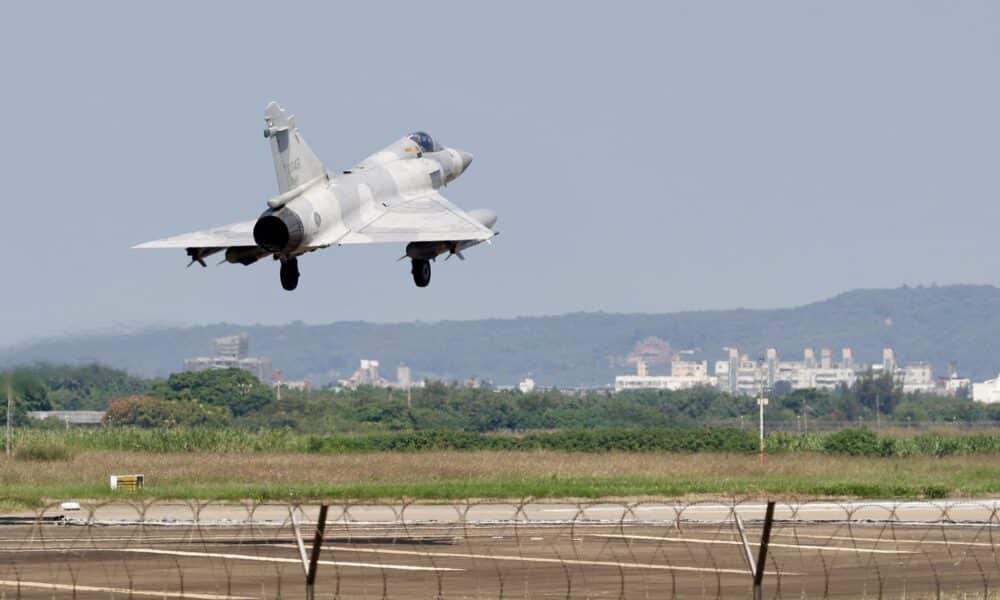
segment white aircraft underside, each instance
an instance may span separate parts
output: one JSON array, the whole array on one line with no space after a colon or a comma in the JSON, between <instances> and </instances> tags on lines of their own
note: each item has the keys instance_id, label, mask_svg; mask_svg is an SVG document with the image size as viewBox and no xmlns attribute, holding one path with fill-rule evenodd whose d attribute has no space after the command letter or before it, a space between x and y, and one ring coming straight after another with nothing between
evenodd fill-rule
<instances>
[{"instance_id":1,"label":"white aircraft underside","mask_svg":"<svg viewBox=\"0 0 1000 600\"><path fill-rule=\"evenodd\" d=\"M294 118L272 101L265 110L265 135L270 141L280 195L268 200L268 208L256 219L138 244L135 248L185 248L192 261L205 265L204 257L225 251L224 262L248 265L269 255L281 261L281 285L288 291L296 288L299 276L297 256L332 244L407 243L405 257L411 258L414 281L421 288L430 282L430 261L444 253L462 256L461 251L498 235L492 228L498 219L492 210L463 211L443 197L437 190L461 175L472 161L472 155L457 149L442 147L423 131L410 134L372 155L353 168L336 175L329 173L308 147L295 126Z\"/></svg>"}]
</instances>

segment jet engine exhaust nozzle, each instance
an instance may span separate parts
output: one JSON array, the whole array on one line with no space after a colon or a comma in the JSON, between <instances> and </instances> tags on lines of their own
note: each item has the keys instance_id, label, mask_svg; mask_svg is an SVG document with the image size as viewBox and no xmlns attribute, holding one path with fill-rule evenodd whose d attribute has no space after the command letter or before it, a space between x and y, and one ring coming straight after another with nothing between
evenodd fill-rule
<instances>
[{"instance_id":1,"label":"jet engine exhaust nozzle","mask_svg":"<svg viewBox=\"0 0 1000 600\"><path fill-rule=\"evenodd\" d=\"M276 211L266 213L257 220L253 230L253 237L257 245L272 253L281 253L290 251L299 247L304 242L304 226L298 215L286 206Z\"/></svg>"}]
</instances>

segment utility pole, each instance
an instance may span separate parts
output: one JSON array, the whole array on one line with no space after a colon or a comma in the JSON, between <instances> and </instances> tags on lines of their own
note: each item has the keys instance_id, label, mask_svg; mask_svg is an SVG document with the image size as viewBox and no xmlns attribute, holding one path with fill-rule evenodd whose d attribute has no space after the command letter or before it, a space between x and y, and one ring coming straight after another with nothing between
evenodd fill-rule
<instances>
[{"instance_id":1,"label":"utility pole","mask_svg":"<svg viewBox=\"0 0 1000 600\"><path fill-rule=\"evenodd\" d=\"M7 401L6 422L5 443L6 456L9 458L12 454L12 424L13 398L11 377L12 377L10 372L8 371L6 385Z\"/></svg>"},{"instance_id":2,"label":"utility pole","mask_svg":"<svg viewBox=\"0 0 1000 600\"><path fill-rule=\"evenodd\" d=\"M759 461L762 466L765 464L765 452L764 429L764 408L767 404L768 400L765 394L766 384L765 373L762 368L761 375L761 379L759 396L757 402L759 409Z\"/></svg>"}]
</instances>

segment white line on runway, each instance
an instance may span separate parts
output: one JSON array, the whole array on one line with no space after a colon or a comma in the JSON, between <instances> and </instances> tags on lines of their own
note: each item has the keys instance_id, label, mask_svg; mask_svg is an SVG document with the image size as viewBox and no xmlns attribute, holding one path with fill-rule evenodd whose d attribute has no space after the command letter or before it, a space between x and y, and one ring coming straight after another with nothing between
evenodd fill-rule
<instances>
[{"instance_id":1,"label":"white line on runway","mask_svg":"<svg viewBox=\"0 0 1000 600\"><path fill-rule=\"evenodd\" d=\"M548 563L593 566L604 566L658 570L739 574L744 575L748 572L744 569L709 568L671 565L628 563L610 561L602 561L556 558L532 557L505 555L477 554L415 551L382 549L365 549L352 547L330 546L323 546L329 550L351 552L420 556L434 558L458 558L509 561ZM783 572L782 575L798 575L797 573Z\"/></svg>"},{"instance_id":2,"label":"white line on runway","mask_svg":"<svg viewBox=\"0 0 1000 600\"><path fill-rule=\"evenodd\" d=\"M0 580L0 585L12 587L42 589L57 591L92 592L99 592L115 594L120 594L124 596L148 596L162 598L188 598L198 600L256 600L252 597L209 594L204 593L137 590L126 588L89 586L40 582L9 580Z\"/></svg>"},{"instance_id":3,"label":"white line on runway","mask_svg":"<svg viewBox=\"0 0 1000 600\"><path fill-rule=\"evenodd\" d=\"M116 549L112 551L132 553L166 555L203 558L217 558L266 562L291 563L301 564L301 560L297 558L290 558L219 553L199 552L145 548L136 548L132 549ZM343 567L353 567L411 571L461 571L464 569L437 567L431 567L369 563L334 561L324 561L320 560L319 564Z\"/></svg>"},{"instance_id":4,"label":"white line on runway","mask_svg":"<svg viewBox=\"0 0 1000 600\"><path fill-rule=\"evenodd\" d=\"M869 542L877 544L882 543L936 544L941 545L970 546L977 547L996 548L1000 549L1000 542L996 543L963 541L935 540L908 539L888 537L877 538L862 536L826 536L806 534L776 532L771 535L789 536L813 539L825 539Z\"/></svg>"},{"instance_id":5,"label":"white line on runway","mask_svg":"<svg viewBox=\"0 0 1000 600\"><path fill-rule=\"evenodd\" d=\"M742 545L739 541L690 538L611 534L586 534L590 537L661 541L709 544ZM863 549L815 545L785 544L771 542L769 547L801 549L823 551L836 551L858 553L885 554L914 554L914 551L894 550ZM755 546L760 544L750 543Z\"/></svg>"}]
</instances>

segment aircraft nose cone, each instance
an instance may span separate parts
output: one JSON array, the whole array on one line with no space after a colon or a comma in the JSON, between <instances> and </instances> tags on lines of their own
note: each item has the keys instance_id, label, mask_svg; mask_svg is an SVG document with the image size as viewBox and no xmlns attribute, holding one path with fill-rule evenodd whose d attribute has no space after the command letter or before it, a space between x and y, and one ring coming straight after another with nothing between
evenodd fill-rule
<instances>
[{"instance_id":1,"label":"aircraft nose cone","mask_svg":"<svg viewBox=\"0 0 1000 600\"><path fill-rule=\"evenodd\" d=\"M461 162L461 172L464 172L472 162L474 157L471 153L461 150L456 151L460 158Z\"/></svg>"}]
</instances>

